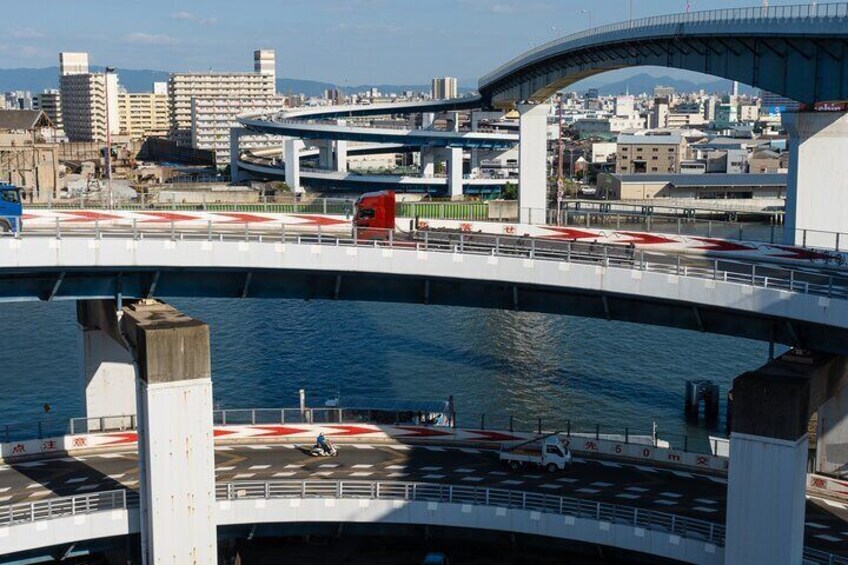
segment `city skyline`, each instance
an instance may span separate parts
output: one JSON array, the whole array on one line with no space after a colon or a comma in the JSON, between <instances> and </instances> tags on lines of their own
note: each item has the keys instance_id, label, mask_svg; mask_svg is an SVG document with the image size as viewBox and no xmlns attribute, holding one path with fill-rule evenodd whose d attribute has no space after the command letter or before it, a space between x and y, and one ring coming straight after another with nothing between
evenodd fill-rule
<instances>
[{"instance_id":1,"label":"city skyline","mask_svg":"<svg viewBox=\"0 0 848 565\"><path fill-rule=\"evenodd\" d=\"M461 85L469 85L502 62L548 40L592 27L628 19L630 0L599 0L589 9L574 0L519 2L515 0L434 0L423 7L407 0L324 0L315 4L294 0L266 7L257 2L237 5L217 0L202 3L176 0L153 0L127 18L125 7L99 0L70 5L38 0L25 5L11 5L4 8L6 37L0 41L0 68L42 68L56 65L58 51L84 51L92 54L92 65L172 71L248 70L244 54L260 47L278 50L278 76L335 83L342 87L366 83L423 84L433 76L456 76ZM632 0L634 18L686 11L686 0ZM689 0L692 11L757 5L753 0ZM797 2L772 0L772 6ZM67 26L68 21L78 22L74 27Z\"/></svg>"}]
</instances>

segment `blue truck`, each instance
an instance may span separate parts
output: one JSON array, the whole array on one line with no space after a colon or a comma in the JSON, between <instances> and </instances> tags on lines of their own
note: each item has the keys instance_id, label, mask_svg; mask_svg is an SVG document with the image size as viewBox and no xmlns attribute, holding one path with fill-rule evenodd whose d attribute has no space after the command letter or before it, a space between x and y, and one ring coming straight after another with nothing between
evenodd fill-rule
<instances>
[{"instance_id":1,"label":"blue truck","mask_svg":"<svg viewBox=\"0 0 848 565\"><path fill-rule=\"evenodd\" d=\"M22 227L22 207L20 189L13 185L0 183L0 232L11 233L18 233Z\"/></svg>"}]
</instances>

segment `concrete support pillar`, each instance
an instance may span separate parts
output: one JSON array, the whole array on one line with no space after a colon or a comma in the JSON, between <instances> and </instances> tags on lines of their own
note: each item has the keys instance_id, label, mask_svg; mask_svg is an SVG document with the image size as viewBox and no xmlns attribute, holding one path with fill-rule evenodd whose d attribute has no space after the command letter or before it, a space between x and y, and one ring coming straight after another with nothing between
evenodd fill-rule
<instances>
[{"instance_id":1,"label":"concrete support pillar","mask_svg":"<svg viewBox=\"0 0 848 565\"><path fill-rule=\"evenodd\" d=\"M448 149L448 190L452 200L463 200L463 149L452 147Z\"/></svg>"},{"instance_id":2,"label":"concrete support pillar","mask_svg":"<svg viewBox=\"0 0 848 565\"><path fill-rule=\"evenodd\" d=\"M479 178L480 174L480 150L473 147L470 151L470 178Z\"/></svg>"},{"instance_id":3,"label":"concrete support pillar","mask_svg":"<svg viewBox=\"0 0 848 565\"><path fill-rule=\"evenodd\" d=\"M327 170L333 169L334 153L333 141L328 140L321 140L316 143L319 151L319 168Z\"/></svg>"},{"instance_id":4,"label":"concrete support pillar","mask_svg":"<svg viewBox=\"0 0 848 565\"><path fill-rule=\"evenodd\" d=\"M299 158L301 149L304 147L304 142L296 138L288 137L284 139L284 154L286 183L294 193L299 193L303 191L300 181L300 162Z\"/></svg>"},{"instance_id":5,"label":"concrete support pillar","mask_svg":"<svg viewBox=\"0 0 848 565\"><path fill-rule=\"evenodd\" d=\"M783 114L783 122L789 134L790 155L785 224L786 243L793 244L834 248L837 242L835 233L843 232L838 245L844 249L848 244L848 199L848 161L845 157L848 153L848 112L800 112Z\"/></svg>"},{"instance_id":6,"label":"concrete support pillar","mask_svg":"<svg viewBox=\"0 0 848 565\"><path fill-rule=\"evenodd\" d=\"M838 476L844 479L848 478L848 388L843 388L818 408L816 444L816 472Z\"/></svg>"},{"instance_id":7,"label":"concrete support pillar","mask_svg":"<svg viewBox=\"0 0 848 565\"><path fill-rule=\"evenodd\" d=\"M239 143L240 137L247 131L243 128L232 128L230 131L230 174L232 183L237 183L242 180L239 165L238 167L239 151Z\"/></svg>"},{"instance_id":8,"label":"concrete support pillar","mask_svg":"<svg viewBox=\"0 0 848 565\"><path fill-rule=\"evenodd\" d=\"M336 172L341 172L343 173L348 171L347 160L348 140L337 140L333 142L335 159L334 160L334 168ZM337 120L338 125L342 126L346 125L345 120Z\"/></svg>"},{"instance_id":9,"label":"concrete support pillar","mask_svg":"<svg viewBox=\"0 0 848 565\"><path fill-rule=\"evenodd\" d=\"M519 117L519 222L531 224L544 224L547 220L547 120L550 104L518 104Z\"/></svg>"},{"instance_id":10,"label":"concrete support pillar","mask_svg":"<svg viewBox=\"0 0 848 565\"><path fill-rule=\"evenodd\" d=\"M734 380L732 392L730 452L726 525L725 564L730 565L798 565L802 563L805 517L805 493L808 452L807 430L812 412L845 387L848 373L848 358L822 354L802 355L792 351L756 370L742 375Z\"/></svg>"},{"instance_id":11,"label":"concrete support pillar","mask_svg":"<svg viewBox=\"0 0 848 565\"><path fill-rule=\"evenodd\" d=\"M211 373L209 327L204 323L186 316L170 306L153 301L143 301L123 309L123 328L138 364L138 395L139 455L142 545L143 562L150 564L217 564L217 551Z\"/></svg>"},{"instance_id":12,"label":"concrete support pillar","mask_svg":"<svg viewBox=\"0 0 848 565\"><path fill-rule=\"evenodd\" d=\"M429 129L433 126L435 119L435 113L430 112L426 112L422 114L422 129Z\"/></svg>"},{"instance_id":13,"label":"concrete support pillar","mask_svg":"<svg viewBox=\"0 0 848 565\"><path fill-rule=\"evenodd\" d=\"M82 385L84 392L85 414L88 419L88 432L122 427L129 428L136 413L136 377L132 357L121 343L116 304L113 300L79 300L77 304L77 320L81 330L83 358L82 363Z\"/></svg>"},{"instance_id":14,"label":"concrete support pillar","mask_svg":"<svg viewBox=\"0 0 848 565\"><path fill-rule=\"evenodd\" d=\"M422 177L431 178L435 175L435 149L431 147L422 147L420 153L421 171Z\"/></svg>"}]
</instances>

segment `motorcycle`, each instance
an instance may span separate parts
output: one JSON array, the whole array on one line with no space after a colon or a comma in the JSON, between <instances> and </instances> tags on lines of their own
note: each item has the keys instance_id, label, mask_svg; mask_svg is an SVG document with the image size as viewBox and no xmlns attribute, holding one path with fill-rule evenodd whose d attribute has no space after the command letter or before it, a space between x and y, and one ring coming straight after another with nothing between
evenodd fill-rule
<instances>
[{"instance_id":1,"label":"motorcycle","mask_svg":"<svg viewBox=\"0 0 848 565\"><path fill-rule=\"evenodd\" d=\"M337 457L339 449L333 444L328 441L326 444L329 449L327 451L317 443L314 445L309 453L310 456L315 457Z\"/></svg>"}]
</instances>

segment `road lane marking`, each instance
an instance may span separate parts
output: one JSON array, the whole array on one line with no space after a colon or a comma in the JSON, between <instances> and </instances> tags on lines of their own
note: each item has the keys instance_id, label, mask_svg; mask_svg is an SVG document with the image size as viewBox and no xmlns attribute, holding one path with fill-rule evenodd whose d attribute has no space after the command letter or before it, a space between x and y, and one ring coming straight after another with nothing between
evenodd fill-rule
<instances>
[{"instance_id":1,"label":"road lane marking","mask_svg":"<svg viewBox=\"0 0 848 565\"><path fill-rule=\"evenodd\" d=\"M363 450L374 450L376 446L365 444L353 444L355 448Z\"/></svg>"},{"instance_id":2,"label":"road lane marking","mask_svg":"<svg viewBox=\"0 0 848 565\"><path fill-rule=\"evenodd\" d=\"M814 522L805 522L805 525L812 528L819 529L828 529L828 526Z\"/></svg>"},{"instance_id":3,"label":"road lane marking","mask_svg":"<svg viewBox=\"0 0 848 565\"><path fill-rule=\"evenodd\" d=\"M822 499L825 504L831 507L843 509L847 508L844 504L826 499Z\"/></svg>"},{"instance_id":4,"label":"road lane marking","mask_svg":"<svg viewBox=\"0 0 848 565\"><path fill-rule=\"evenodd\" d=\"M349 474L352 477L367 477L373 475L373 472L354 472Z\"/></svg>"},{"instance_id":5,"label":"road lane marking","mask_svg":"<svg viewBox=\"0 0 848 565\"><path fill-rule=\"evenodd\" d=\"M12 499L14 497L10 496L6 496L4 497L0 497L0 502L6 502Z\"/></svg>"},{"instance_id":6,"label":"road lane marking","mask_svg":"<svg viewBox=\"0 0 848 565\"><path fill-rule=\"evenodd\" d=\"M273 449L269 446L265 445L249 445L248 448L254 450L268 450Z\"/></svg>"},{"instance_id":7,"label":"road lane marking","mask_svg":"<svg viewBox=\"0 0 848 565\"><path fill-rule=\"evenodd\" d=\"M283 467L286 469L299 469L304 467L304 465L298 464L288 464Z\"/></svg>"},{"instance_id":8,"label":"road lane marking","mask_svg":"<svg viewBox=\"0 0 848 565\"><path fill-rule=\"evenodd\" d=\"M271 467L269 466L271 465L254 465L249 467L249 470L265 470Z\"/></svg>"},{"instance_id":9,"label":"road lane marking","mask_svg":"<svg viewBox=\"0 0 848 565\"><path fill-rule=\"evenodd\" d=\"M656 504L670 506L677 505L677 502L672 500L662 499L657 499L653 501Z\"/></svg>"},{"instance_id":10,"label":"road lane marking","mask_svg":"<svg viewBox=\"0 0 848 565\"><path fill-rule=\"evenodd\" d=\"M15 467L19 467L28 468L42 466L46 463L39 461L32 461L34 462L19 463L15 465Z\"/></svg>"},{"instance_id":11,"label":"road lane marking","mask_svg":"<svg viewBox=\"0 0 848 565\"><path fill-rule=\"evenodd\" d=\"M391 466L387 466L386 469L391 470L401 470L406 469L406 466L404 465L389 465Z\"/></svg>"},{"instance_id":12,"label":"road lane marking","mask_svg":"<svg viewBox=\"0 0 848 565\"><path fill-rule=\"evenodd\" d=\"M441 474L427 474L429 475L425 475L421 478L425 479L436 480L445 478L445 475Z\"/></svg>"},{"instance_id":13,"label":"road lane marking","mask_svg":"<svg viewBox=\"0 0 848 565\"><path fill-rule=\"evenodd\" d=\"M224 472L231 471L235 469L235 466L223 466L221 467L216 467L216 471Z\"/></svg>"},{"instance_id":14,"label":"road lane marking","mask_svg":"<svg viewBox=\"0 0 848 565\"><path fill-rule=\"evenodd\" d=\"M103 459L110 459L123 458L124 456L123 454L119 453L109 453L105 454L100 454L95 456L95 457Z\"/></svg>"},{"instance_id":15,"label":"road lane marking","mask_svg":"<svg viewBox=\"0 0 848 565\"><path fill-rule=\"evenodd\" d=\"M84 482L88 480L88 477L79 477L75 478L69 479L65 481L65 484L72 484Z\"/></svg>"},{"instance_id":16,"label":"road lane marking","mask_svg":"<svg viewBox=\"0 0 848 565\"><path fill-rule=\"evenodd\" d=\"M543 478L543 475L523 475L524 478L528 479L535 480Z\"/></svg>"},{"instance_id":17,"label":"road lane marking","mask_svg":"<svg viewBox=\"0 0 848 565\"><path fill-rule=\"evenodd\" d=\"M411 450L411 447L403 445L389 445L388 447L392 449L404 451L408 451Z\"/></svg>"},{"instance_id":18,"label":"road lane marking","mask_svg":"<svg viewBox=\"0 0 848 565\"><path fill-rule=\"evenodd\" d=\"M508 472L500 471L492 471L488 473L489 475L498 476L508 476L509 474Z\"/></svg>"},{"instance_id":19,"label":"road lane marking","mask_svg":"<svg viewBox=\"0 0 848 565\"><path fill-rule=\"evenodd\" d=\"M335 468L339 467L339 464L323 464L319 465L319 468Z\"/></svg>"},{"instance_id":20,"label":"road lane marking","mask_svg":"<svg viewBox=\"0 0 848 565\"><path fill-rule=\"evenodd\" d=\"M575 492L586 494L596 494L600 492L602 492L598 489L586 488L582 488L574 491Z\"/></svg>"},{"instance_id":21,"label":"road lane marking","mask_svg":"<svg viewBox=\"0 0 848 565\"><path fill-rule=\"evenodd\" d=\"M724 484L724 485L728 484L728 483L727 479L722 478L718 477L708 476L708 479L719 484Z\"/></svg>"},{"instance_id":22,"label":"road lane marking","mask_svg":"<svg viewBox=\"0 0 848 565\"><path fill-rule=\"evenodd\" d=\"M49 485L49 481L44 483L33 483L27 486L26 489L28 490L41 487L46 487Z\"/></svg>"},{"instance_id":23,"label":"road lane marking","mask_svg":"<svg viewBox=\"0 0 848 565\"><path fill-rule=\"evenodd\" d=\"M294 476L297 472L278 472L273 475L273 477L277 478Z\"/></svg>"},{"instance_id":24,"label":"road lane marking","mask_svg":"<svg viewBox=\"0 0 848 565\"><path fill-rule=\"evenodd\" d=\"M439 447L433 446L424 446L424 449L429 450L427 451L443 452L447 449Z\"/></svg>"},{"instance_id":25,"label":"road lane marking","mask_svg":"<svg viewBox=\"0 0 848 565\"><path fill-rule=\"evenodd\" d=\"M641 487L628 487L623 490L625 490L633 492L642 493L649 492L650 489L645 488Z\"/></svg>"},{"instance_id":26,"label":"road lane marking","mask_svg":"<svg viewBox=\"0 0 848 565\"><path fill-rule=\"evenodd\" d=\"M4 493L9 491L12 488L10 487L3 487L1 488L0 489L0 493Z\"/></svg>"},{"instance_id":27,"label":"road lane marking","mask_svg":"<svg viewBox=\"0 0 848 565\"><path fill-rule=\"evenodd\" d=\"M817 538L830 542L836 542L843 541L841 540L843 539L832 536L825 534L821 534L814 536Z\"/></svg>"},{"instance_id":28,"label":"road lane marking","mask_svg":"<svg viewBox=\"0 0 848 565\"><path fill-rule=\"evenodd\" d=\"M668 492L663 492L659 493L659 496L674 498L682 498L683 495L679 494L680 493Z\"/></svg>"},{"instance_id":29,"label":"road lane marking","mask_svg":"<svg viewBox=\"0 0 848 565\"><path fill-rule=\"evenodd\" d=\"M118 474L108 475L109 480L110 479L115 480L123 478L126 474L127 473L120 473L122 474Z\"/></svg>"},{"instance_id":30,"label":"road lane marking","mask_svg":"<svg viewBox=\"0 0 848 565\"><path fill-rule=\"evenodd\" d=\"M605 488L613 486L615 484L606 482L599 481L597 482L591 483L591 486Z\"/></svg>"},{"instance_id":31,"label":"road lane marking","mask_svg":"<svg viewBox=\"0 0 848 565\"><path fill-rule=\"evenodd\" d=\"M476 470L472 469L466 468L459 468L454 470L454 472L464 474L472 473Z\"/></svg>"},{"instance_id":32,"label":"road lane marking","mask_svg":"<svg viewBox=\"0 0 848 565\"><path fill-rule=\"evenodd\" d=\"M616 495L616 498L620 498L630 500L636 500L641 498L641 496L640 495L625 493L620 494Z\"/></svg>"},{"instance_id":33,"label":"road lane marking","mask_svg":"<svg viewBox=\"0 0 848 565\"><path fill-rule=\"evenodd\" d=\"M92 484L88 485L85 485L81 486L76 489L76 492L80 492L84 491L91 490L98 488L98 484Z\"/></svg>"},{"instance_id":34,"label":"road lane marking","mask_svg":"<svg viewBox=\"0 0 848 565\"><path fill-rule=\"evenodd\" d=\"M391 473L387 475L390 478L400 478L409 476L409 474L408 473L404 473L394 472L396 473Z\"/></svg>"},{"instance_id":35,"label":"road lane marking","mask_svg":"<svg viewBox=\"0 0 848 565\"><path fill-rule=\"evenodd\" d=\"M556 479L558 482L562 482L571 484L579 482L579 479L572 478L568 477L565 477Z\"/></svg>"},{"instance_id":36,"label":"road lane marking","mask_svg":"<svg viewBox=\"0 0 848 565\"><path fill-rule=\"evenodd\" d=\"M695 499L695 503L696 502L704 504L714 505L719 504L718 501L713 500L709 499L697 498L699 499Z\"/></svg>"},{"instance_id":37,"label":"road lane marking","mask_svg":"<svg viewBox=\"0 0 848 565\"><path fill-rule=\"evenodd\" d=\"M686 478L693 478L693 477L692 473L680 471L672 470L671 473L679 477Z\"/></svg>"},{"instance_id":38,"label":"road lane marking","mask_svg":"<svg viewBox=\"0 0 848 565\"><path fill-rule=\"evenodd\" d=\"M465 453L474 454L479 454L482 452L478 449L470 448L461 448L458 450Z\"/></svg>"},{"instance_id":39,"label":"road lane marking","mask_svg":"<svg viewBox=\"0 0 848 565\"><path fill-rule=\"evenodd\" d=\"M470 482L479 482L484 480L484 478L482 477L468 476L461 478L461 481Z\"/></svg>"},{"instance_id":40,"label":"road lane marking","mask_svg":"<svg viewBox=\"0 0 848 565\"><path fill-rule=\"evenodd\" d=\"M427 466L419 468L422 471L438 471L442 469L442 467L440 466Z\"/></svg>"},{"instance_id":41,"label":"road lane marking","mask_svg":"<svg viewBox=\"0 0 848 565\"><path fill-rule=\"evenodd\" d=\"M701 506L697 506L692 508L693 510L701 512L710 513L717 512L717 509L715 508Z\"/></svg>"},{"instance_id":42,"label":"road lane marking","mask_svg":"<svg viewBox=\"0 0 848 565\"><path fill-rule=\"evenodd\" d=\"M563 486L562 485L550 484L543 484L545 485L540 485L539 488L548 489L552 490L557 489L563 488Z\"/></svg>"},{"instance_id":43,"label":"road lane marking","mask_svg":"<svg viewBox=\"0 0 848 565\"><path fill-rule=\"evenodd\" d=\"M325 477L333 475L334 471L317 471L319 472L312 473L311 476L325 476Z\"/></svg>"},{"instance_id":44,"label":"road lane marking","mask_svg":"<svg viewBox=\"0 0 848 565\"><path fill-rule=\"evenodd\" d=\"M621 464L614 462L599 460L598 463L600 463L602 466L614 468L621 468L622 466Z\"/></svg>"},{"instance_id":45,"label":"road lane marking","mask_svg":"<svg viewBox=\"0 0 848 565\"><path fill-rule=\"evenodd\" d=\"M524 481L511 479L512 480L506 480L501 482L501 484L508 485L519 485L524 484Z\"/></svg>"},{"instance_id":46,"label":"road lane marking","mask_svg":"<svg viewBox=\"0 0 848 565\"><path fill-rule=\"evenodd\" d=\"M242 479L251 478L255 476L255 473L240 473L242 474L237 474L232 478L237 479Z\"/></svg>"},{"instance_id":47,"label":"road lane marking","mask_svg":"<svg viewBox=\"0 0 848 565\"><path fill-rule=\"evenodd\" d=\"M226 446L218 446L214 447L215 452L216 451L232 451L233 449L232 447Z\"/></svg>"},{"instance_id":48,"label":"road lane marking","mask_svg":"<svg viewBox=\"0 0 848 565\"><path fill-rule=\"evenodd\" d=\"M368 469L373 467L373 465L371 464L356 464L358 465L353 465L352 468L357 469Z\"/></svg>"},{"instance_id":49,"label":"road lane marking","mask_svg":"<svg viewBox=\"0 0 848 565\"><path fill-rule=\"evenodd\" d=\"M638 465L634 465L635 468L639 470L644 472L655 473L658 471L654 468Z\"/></svg>"}]
</instances>

